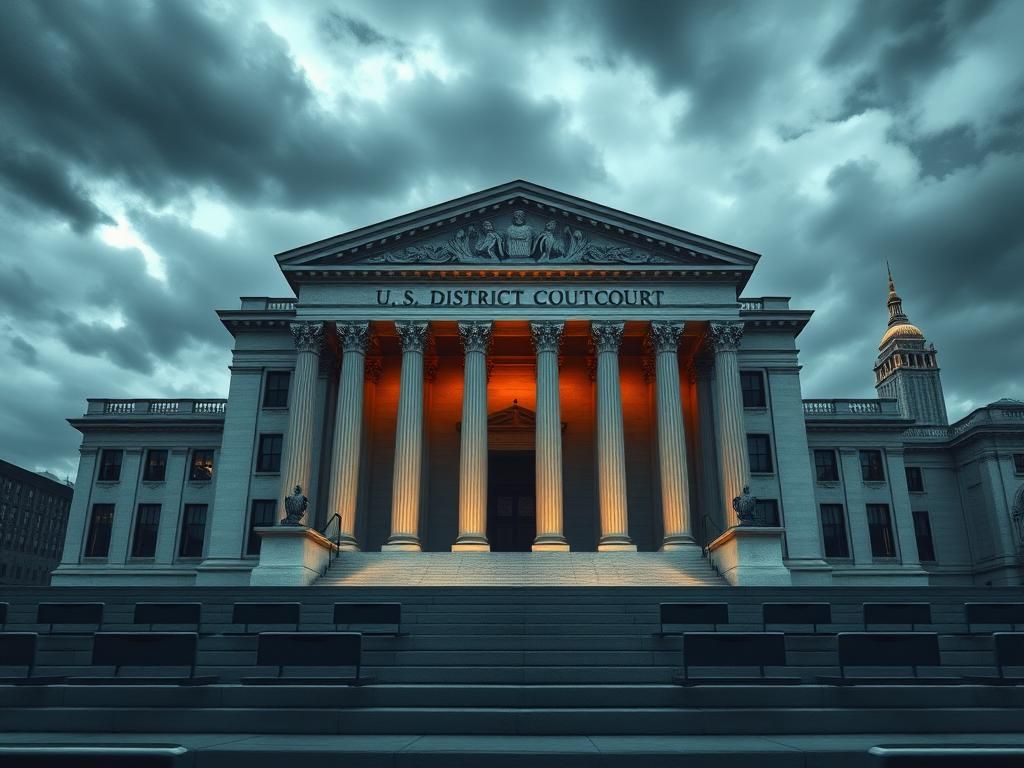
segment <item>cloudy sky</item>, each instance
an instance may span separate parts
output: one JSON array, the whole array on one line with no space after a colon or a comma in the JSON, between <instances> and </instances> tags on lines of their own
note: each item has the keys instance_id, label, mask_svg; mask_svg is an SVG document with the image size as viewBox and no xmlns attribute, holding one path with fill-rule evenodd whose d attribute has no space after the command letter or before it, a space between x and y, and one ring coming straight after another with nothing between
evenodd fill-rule
<instances>
[{"instance_id":1,"label":"cloudy sky","mask_svg":"<svg viewBox=\"0 0 1024 768\"><path fill-rule=\"evenodd\" d=\"M74 475L79 436L63 419L83 413L86 397L226 396L230 340L213 309L235 307L239 295L289 295L271 254L518 177L763 253L747 295L792 295L793 306L817 310L801 339L804 397L872 397L871 367L885 323L885 259L890 261L909 316L938 347L951 419L1002 396L1024 398L1024 53L1024 3L1014 0L843 2L791 0L776 2L436 2L214 3L126 0L53 2L9 0L0 25L0 347L6 362L0 384L0 457L33 468Z\"/></svg>"}]
</instances>

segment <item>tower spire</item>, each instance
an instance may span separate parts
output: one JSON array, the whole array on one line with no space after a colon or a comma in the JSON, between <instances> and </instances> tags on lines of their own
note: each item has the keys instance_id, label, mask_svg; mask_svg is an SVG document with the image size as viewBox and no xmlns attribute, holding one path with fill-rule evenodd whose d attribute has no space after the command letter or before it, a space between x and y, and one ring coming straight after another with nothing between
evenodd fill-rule
<instances>
[{"instance_id":1,"label":"tower spire","mask_svg":"<svg viewBox=\"0 0 1024 768\"><path fill-rule=\"evenodd\" d=\"M896 291L890 265L887 259L888 287L888 296L887 303L889 314L889 319L888 326L891 327L895 325L909 323L908 318L904 312L902 306L902 300Z\"/></svg>"}]
</instances>

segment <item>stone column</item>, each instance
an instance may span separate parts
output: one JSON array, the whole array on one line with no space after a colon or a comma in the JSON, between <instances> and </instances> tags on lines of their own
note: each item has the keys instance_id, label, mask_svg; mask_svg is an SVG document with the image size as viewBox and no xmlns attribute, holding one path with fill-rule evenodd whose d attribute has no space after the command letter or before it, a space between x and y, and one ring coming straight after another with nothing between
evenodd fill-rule
<instances>
[{"instance_id":1,"label":"stone column","mask_svg":"<svg viewBox=\"0 0 1024 768\"><path fill-rule=\"evenodd\" d=\"M712 521L705 526L703 519L691 519L691 526L697 526L702 533L700 544L706 545L720 533L724 527L724 510L719 510L718 500L721 496L719 476L717 466L716 435L714 419L713 370L713 357L700 353L694 360L694 369L696 377L698 420L697 460L698 482L697 507Z\"/></svg>"},{"instance_id":2,"label":"stone column","mask_svg":"<svg viewBox=\"0 0 1024 768\"><path fill-rule=\"evenodd\" d=\"M624 323L603 321L590 324L597 357L597 430L599 497L601 536L598 546L598 551L637 550L629 537L622 409L618 357Z\"/></svg>"},{"instance_id":3,"label":"stone column","mask_svg":"<svg viewBox=\"0 0 1024 768\"><path fill-rule=\"evenodd\" d=\"M339 515L338 530L342 549L359 550L355 535L362 437L365 354L370 333L368 322L337 324L336 330L339 346L343 353L335 418L329 482L328 519L334 514Z\"/></svg>"},{"instance_id":4,"label":"stone column","mask_svg":"<svg viewBox=\"0 0 1024 768\"><path fill-rule=\"evenodd\" d=\"M460 452L459 518L459 537L452 547L452 551L490 551L486 530L487 518L488 448L486 352L491 338L492 324L488 322L459 323L459 333L465 351L464 382Z\"/></svg>"},{"instance_id":5,"label":"stone column","mask_svg":"<svg viewBox=\"0 0 1024 768\"><path fill-rule=\"evenodd\" d=\"M650 327L650 344L655 354L658 449L664 536L662 550L678 549L694 543L689 498L689 484L687 463L685 426L682 415L678 355L678 342L684 328L684 323L653 321Z\"/></svg>"},{"instance_id":6,"label":"stone column","mask_svg":"<svg viewBox=\"0 0 1024 768\"><path fill-rule=\"evenodd\" d=\"M532 547L533 551L568 551L570 547L563 534L563 505L561 427L558 358L558 352L565 324L561 322L542 321L531 323L531 334L537 357L537 400L535 449L536 465L536 518L537 534Z\"/></svg>"},{"instance_id":7,"label":"stone column","mask_svg":"<svg viewBox=\"0 0 1024 768\"><path fill-rule=\"evenodd\" d=\"M299 486L307 497L311 494L311 463L313 440L316 429L314 414L319 361L323 340L323 324L319 322L293 322L289 326L297 348L296 364L291 380L288 429L286 435L280 476L281 480L278 501L283 510L283 499L292 494L295 487ZM308 526L314 506L312 500L302 523Z\"/></svg>"},{"instance_id":8,"label":"stone column","mask_svg":"<svg viewBox=\"0 0 1024 768\"><path fill-rule=\"evenodd\" d=\"M749 465L743 416L742 391L737 358L737 353L743 334L743 322L711 322L710 327L711 339L715 353L715 418L717 430L718 455L722 486L721 500L725 511L725 519L730 527L738 524L737 514L732 507L733 498L742 494L742 488L749 483Z\"/></svg>"},{"instance_id":9,"label":"stone column","mask_svg":"<svg viewBox=\"0 0 1024 768\"><path fill-rule=\"evenodd\" d=\"M394 458L391 534L382 549L393 551L422 551L419 536L419 521L422 462L424 369L424 351L428 338L429 324L425 322L400 321L395 324L403 348Z\"/></svg>"}]
</instances>

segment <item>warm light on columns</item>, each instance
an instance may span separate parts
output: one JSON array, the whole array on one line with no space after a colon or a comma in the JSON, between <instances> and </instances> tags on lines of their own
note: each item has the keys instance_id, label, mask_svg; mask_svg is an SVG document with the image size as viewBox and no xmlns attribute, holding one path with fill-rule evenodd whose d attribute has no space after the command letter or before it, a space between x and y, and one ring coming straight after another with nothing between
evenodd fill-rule
<instances>
[{"instance_id":1,"label":"warm light on columns","mask_svg":"<svg viewBox=\"0 0 1024 768\"><path fill-rule=\"evenodd\" d=\"M629 537L627 503L623 421L618 356L624 326L623 322L593 322L591 326L592 337L597 357L597 425L599 500L601 535L598 546L598 551L636 551L636 546Z\"/></svg>"},{"instance_id":2,"label":"warm light on columns","mask_svg":"<svg viewBox=\"0 0 1024 768\"><path fill-rule=\"evenodd\" d=\"M732 506L733 500L742 493L749 480L749 465L743 416L742 391L737 358L737 353L743 334L743 324L739 322L711 322L710 335L715 354L714 386L715 392L715 418L717 433L719 468L722 485L721 503L724 507L728 528L738 524L737 514Z\"/></svg>"},{"instance_id":3,"label":"warm light on columns","mask_svg":"<svg viewBox=\"0 0 1024 768\"><path fill-rule=\"evenodd\" d=\"M535 439L536 477L536 517L537 535L531 548L535 551L568 551L570 547L563 534L563 506L561 420L559 386L558 351L564 329L564 322L531 322L531 335L536 354L536 435Z\"/></svg>"},{"instance_id":4,"label":"warm light on columns","mask_svg":"<svg viewBox=\"0 0 1024 768\"><path fill-rule=\"evenodd\" d=\"M424 364L424 349L428 338L429 326L427 322L396 322L395 326L402 343L402 358L394 460L391 535L381 549L388 551L420 551L419 522L422 464Z\"/></svg>"},{"instance_id":5,"label":"warm light on columns","mask_svg":"<svg viewBox=\"0 0 1024 768\"><path fill-rule=\"evenodd\" d=\"M319 360L323 341L323 324L318 322L292 322L289 327L297 348L296 362L291 384L288 427L286 435L281 472L281 484L279 492L279 502L293 493L295 487L299 486L307 497L311 496L310 480L311 474L312 436L315 430L314 417ZM308 514L302 520L302 525L310 524Z\"/></svg>"},{"instance_id":6,"label":"warm light on columns","mask_svg":"<svg viewBox=\"0 0 1024 768\"><path fill-rule=\"evenodd\" d=\"M486 355L491 336L492 325L488 322L459 323L459 333L465 353L462 419L460 443L459 537L452 547L452 551L490 551L486 532L487 515L488 451L487 384Z\"/></svg>"}]
</instances>

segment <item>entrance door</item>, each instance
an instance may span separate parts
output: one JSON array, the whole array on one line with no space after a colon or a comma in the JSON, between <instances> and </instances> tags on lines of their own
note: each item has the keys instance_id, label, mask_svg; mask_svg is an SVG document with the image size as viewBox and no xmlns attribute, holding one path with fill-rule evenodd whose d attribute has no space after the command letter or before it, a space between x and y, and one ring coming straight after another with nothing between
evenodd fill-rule
<instances>
[{"instance_id":1,"label":"entrance door","mask_svg":"<svg viewBox=\"0 0 1024 768\"><path fill-rule=\"evenodd\" d=\"M531 451L503 452L493 451L489 453L488 478L488 536L492 551L499 552L529 551L536 535L535 502L535 454Z\"/></svg>"}]
</instances>

